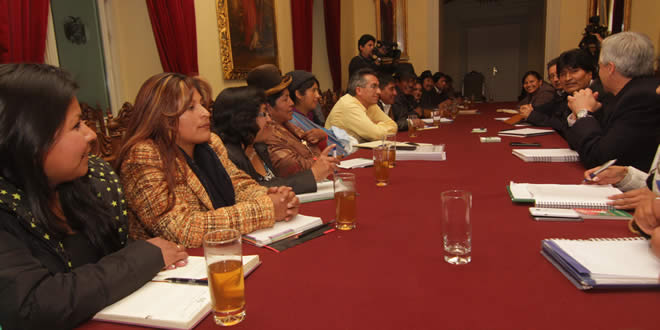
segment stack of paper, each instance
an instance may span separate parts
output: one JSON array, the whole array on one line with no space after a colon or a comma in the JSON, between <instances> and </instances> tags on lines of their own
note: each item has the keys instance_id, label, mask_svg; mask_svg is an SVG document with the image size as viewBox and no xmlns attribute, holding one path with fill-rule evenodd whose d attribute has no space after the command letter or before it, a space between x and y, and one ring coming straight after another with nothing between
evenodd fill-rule
<instances>
[{"instance_id":1,"label":"stack of paper","mask_svg":"<svg viewBox=\"0 0 660 330\"><path fill-rule=\"evenodd\" d=\"M337 165L339 168L348 169L362 168L370 166L373 166L373 159L359 158L353 158L355 159L346 160L342 160L339 165Z\"/></svg>"},{"instance_id":2,"label":"stack of paper","mask_svg":"<svg viewBox=\"0 0 660 330\"><path fill-rule=\"evenodd\" d=\"M497 134L501 136L522 137L529 137L534 136L545 135L554 133L554 130L550 129L527 128L520 129L516 129L502 130Z\"/></svg>"},{"instance_id":3,"label":"stack of paper","mask_svg":"<svg viewBox=\"0 0 660 330\"><path fill-rule=\"evenodd\" d=\"M660 286L659 276L660 272L660 260L651 253L648 240L635 237L628 238L576 240L558 239L549 239L543 240L541 253L575 285L580 289L585 290L595 288L653 287Z\"/></svg>"},{"instance_id":4,"label":"stack of paper","mask_svg":"<svg viewBox=\"0 0 660 330\"><path fill-rule=\"evenodd\" d=\"M446 160L446 154L444 150L444 144L439 145L421 144L417 146L416 150L396 150L396 161L411 160L421 160L438 161L442 161Z\"/></svg>"},{"instance_id":5,"label":"stack of paper","mask_svg":"<svg viewBox=\"0 0 660 330\"><path fill-rule=\"evenodd\" d=\"M551 149L548 148L544 149L513 149L511 153L526 162L575 162L579 161L579 155L576 151L566 148L561 148Z\"/></svg>"},{"instance_id":6,"label":"stack of paper","mask_svg":"<svg viewBox=\"0 0 660 330\"><path fill-rule=\"evenodd\" d=\"M322 218L316 217L306 216L299 214L289 221L277 221L273 227L261 229L244 235L244 240L257 246L261 247L291 236L298 234L306 230L322 224L323 224Z\"/></svg>"},{"instance_id":7,"label":"stack of paper","mask_svg":"<svg viewBox=\"0 0 660 330\"><path fill-rule=\"evenodd\" d=\"M142 326L177 329L191 329L205 316L211 311L211 300L208 286L155 282L149 282L135 292L100 311L94 316L94 320L133 324ZM207 271L204 257L189 256L187 266L169 270L162 271L152 280L164 280L171 277L197 279L207 278ZM260 263L258 255L243 256L243 271L245 276L251 273Z\"/></svg>"},{"instance_id":8,"label":"stack of paper","mask_svg":"<svg viewBox=\"0 0 660 330\"><path fill-rule=\"evenodd\" d=\"M317 191L312 193L298 194L297 196L299 199L300 203L304 203L317 201L326 200L334 198L333 181L325 181L317 183Z\"/></svg>"}]
</instances>

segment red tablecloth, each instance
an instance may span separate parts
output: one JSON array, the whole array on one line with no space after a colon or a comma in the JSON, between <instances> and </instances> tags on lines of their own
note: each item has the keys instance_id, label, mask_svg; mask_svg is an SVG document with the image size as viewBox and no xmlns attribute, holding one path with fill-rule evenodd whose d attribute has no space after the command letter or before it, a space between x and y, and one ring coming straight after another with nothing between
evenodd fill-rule
<instances>
[{"instance_id":1,"label":"red tablecloth","mask_svg":"<svg viewBox=\"0 0 660 330\"><path fill-rule=\"evenodd\" d=\"M509 181L536 183L580 183L584 168L578 163L526 163L511 154L510 141L540 142L543 147L566 147L566 143L556 134L527 138L502 137L502 143L480 143L479 136L496 136L499 130L512 127L493 118L511 116L494 110L511 104L481 104L479 115L460 115L454 123L441 125L440 129L423 131L419 137L410 139L405 131L397 136L399 141L425 142L446 145L447 160L442 162L398 161L387 187L375 187L372 168L351 170L358 178L358 229L350 232L337 232L321 237L280 253L245 245L243 254L259 254L263 264L246 281L247 318L235 329L600 329L659 329L657 314L660 298L658 291L633 291L583 292L578 290L540 254L541 239L549 238L631 237L625 222L592 220L581 223L537 222L530 218L527 205L513 205L505 189ZM440 192L449 189L465 189L473 193L473 242L472 263L453 267L443 260L439 222ZM321 216L326 222L334 218L334 200L303 204L301 214ZM121 325L89 321L81 328L129 328ZM215 328L212 318L208 316L197 328ZM488 133L472 134L471 128L487 127ZM371 157L370 151L360 150L355 157ZM192 254L201 254L201 249L194 249Z\"/></svg>"}]
</instances>

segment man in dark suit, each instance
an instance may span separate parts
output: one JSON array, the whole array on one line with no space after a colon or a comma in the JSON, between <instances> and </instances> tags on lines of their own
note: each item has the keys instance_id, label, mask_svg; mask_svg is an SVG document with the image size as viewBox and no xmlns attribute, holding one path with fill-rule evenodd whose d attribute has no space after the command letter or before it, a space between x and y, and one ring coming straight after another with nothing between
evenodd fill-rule
<instances>
[{"instance_id":1,"label":"man in dark suit","mask_svg":"<svg viewBox=\"0 0 660 330\"><path fill-rule=\"evenodd\" d=\"M391 75L381 73L378 75L379 87L381 90L380 99L378 102L378 106L391 118L397 123L398 131L404 131L408 130L408 115L413 114L417 114L413 111L411 112L409 107L404 104L398 103L396 101L398 94L394 80ZM423 127L424 123L419 119L416 119L412 122L418 127Z\"/></svg>"},{"instance_id":2,"label":"man in dark suit","mask_svg":"<svg viewBox=\"0 0 660 330\"><path fill-rule=\"evenodd\" d=\"M597 100L598 93L594 93L589 88L578 91L568 98L568 105L572 113L568 121L570 127L566 132L566 138L570 145L579 153L581 161L587 168L597 166L611 159L618 159L617 164L633 166L643 171L648 171L660 138L660 96L655 93L660 80L652 77L653 71L654 50L651 40L643 34L632 32L621 32L607 38L603 41L599 59L599 74L604 90L614 95L612 101L604 106ZM603 112L600 120L591 115L597 111Z\"/></svg>"}]
</instances>

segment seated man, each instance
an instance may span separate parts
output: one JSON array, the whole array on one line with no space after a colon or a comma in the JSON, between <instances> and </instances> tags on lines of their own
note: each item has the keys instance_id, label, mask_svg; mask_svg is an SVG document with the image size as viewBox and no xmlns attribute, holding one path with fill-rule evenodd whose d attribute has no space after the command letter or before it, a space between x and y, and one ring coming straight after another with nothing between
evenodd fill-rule
<instances>
[{"instance_id":1,"label":"seated man","mask_svg":"<svg viewBox=\"0 0 660 330\"><path fill-rule=\"evenodd\" d=\"M420 104L421 100L421 93L420 96L420 101L416 101L414 94L415 94L415 86L417 81L417 77L411 64L405 63L400 63L396 73L394 74L396 95L395 98L395 103L400 107L408 109L408 113L414 113L420 116L422 115Z\"/></svg>"},{"instance_id":2,"label":"seated man","mask_svg":"<svg viewBox=\"0 0 660 330\"><path fill-rule=\"evenodd\" d=\"M381 90L380 98L378 105L383 111L387 115L394 120L397 124L399 132L408 130L408 115L417 113L409 111L408 107L394 102L397 96L397 90L393 79L391 75L381 74L378 77L380 90ZM413 123L418 127L423 127L424 125L423 121L417 118Z\"/></svg>"},{"instance_id":3,"label":"seated man","mask_svg":"<svg viewBox=\"0 0 660 330\"><path fill-rule=\"evenodd\" d=\"M431 71L427 70L420 75L420 79L422 82L422 88L423 86L421 101L421 106L423 110L432 110L438 108L439 104L448 99L447 94L441 89L439 93L436 89Z\"/></svg>"},{"instance_id":4,"label":"seated man","mask_svg":"<svg viewBox=\"0 0 660 330\"><path fill-rule=\"evenodd\" d=\"M603 41L599 59L599 74L604 90L614 95L613 101L603 106L596 98L598 94L587 88L568 97L568 105L576 119L566 133L566 138L570 145L579 153L581 162L588 168L596 166L614 158L618 159L617 165L632 166L647 172L652 161L660 136L660 96L655 93L660 79L649 77L653 72L654 49L651 40L643 34L632 32L621 32L607 38ZM591 115L597 111L602 112L600 120Z\"/></svg>"},{"instance_id":5,"label":"seated man","mask_svg":"<svg viewBox=\"0 0 660 330\"><path fill-rule=\"evenodd\" d=\"M350 79L347 87L348 93L340 98L331 111L326 121L326 129L335 126L343 129L349 134L361 142L378 140L383 138L387 134L397 133L397 124L391 119L376 105L379 100L380 91L378 80L373 70L366 68L358 70Z\"/></svg>"},{"instance_id":6,"label":"seated man","mask_svg":"<svg viewBox=\"0 0 660 330\"><path fill-rule=\"evenodd\" d=\"M563 96L564 92L560 82L560 78L559 73L557 67L558 61L559 63L559 58L555 58L548 62L547 65L548 79L552 85L555 90L558 97Z\"/></svg>"}]
</instances>

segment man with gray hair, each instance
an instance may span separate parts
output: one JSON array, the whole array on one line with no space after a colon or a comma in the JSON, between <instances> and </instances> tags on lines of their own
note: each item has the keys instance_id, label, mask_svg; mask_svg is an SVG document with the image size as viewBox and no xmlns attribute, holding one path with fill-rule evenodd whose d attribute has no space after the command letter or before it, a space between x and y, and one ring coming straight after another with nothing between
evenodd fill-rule
<instances>
[{"instance_id":1,"label":"man with gray hair","mask_svg":"<svg viewBox=\"0 0 660 330\"><path fill-rule=\"evenodd\" d=\"M381 92L379 86L379 82L374 71L368 68L364 68L359 70L351 76L348 85L348 93L340 98L332 109L326 120L325 127L329 129L334 126L344 129L349 134L361 142L378 140L387 134L393 134L397 132L397 124L384 113L377 105Z\"/></svg>"},{"instance_id":2,"label":"man with gray hair","mask_svg":"<svg viewBox=\"0 0 660 330\"><path fill-rule=\"evenodd\" d=\"M568 105L572 113L568 118L569 126L565 137L571 147L577 151L584 166L590 168L597 166L611 159L617 159L617 165L632 166L644 171L648 171L660 138L660 96L655 92L660 80L651 76L653 72L654 50L651 40L644 34L632 32L621 32L604 39L599 58L599 74L604 90L614 95L612 101L604 105L597 101L598 93L594 93L589 88L574 92L568 99ZM597 111L602 112L597 120L592 114Z\"/></svg>"}]
</instances>

